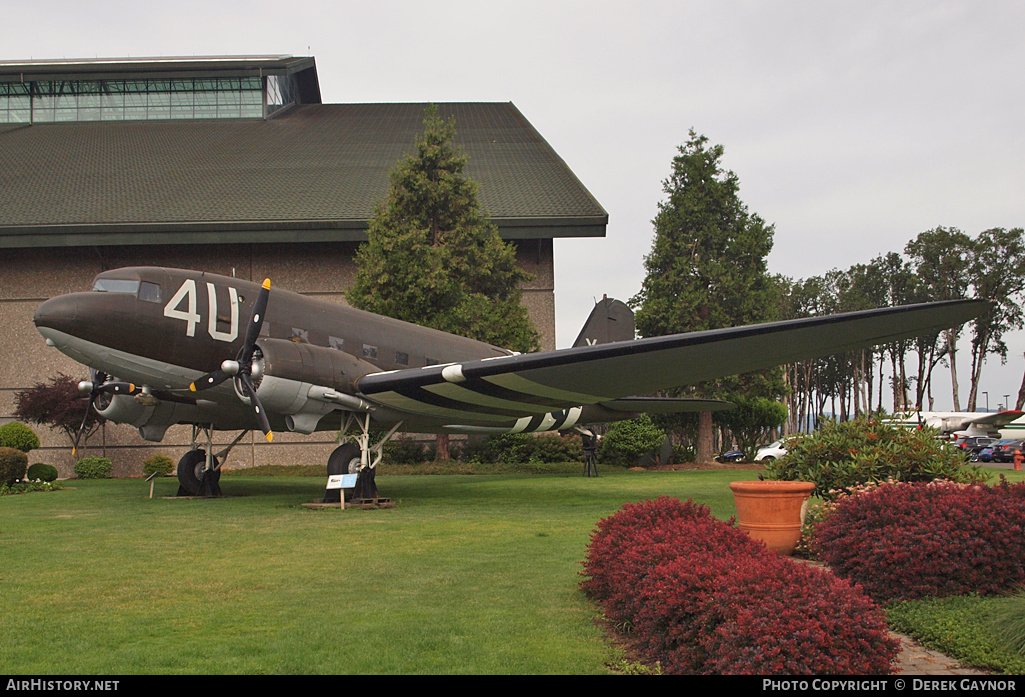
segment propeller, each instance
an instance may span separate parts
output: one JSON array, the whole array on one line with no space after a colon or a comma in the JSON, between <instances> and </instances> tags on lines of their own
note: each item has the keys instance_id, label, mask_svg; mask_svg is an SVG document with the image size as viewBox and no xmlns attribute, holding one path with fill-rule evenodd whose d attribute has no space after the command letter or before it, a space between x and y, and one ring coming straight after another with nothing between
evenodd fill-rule
<instances>
[{"instance_id":1,"label":"propeller","mask_svg":"<svg viewBox=\"0 0 1025 697\"><path fill-rule=\"evenodd\" d=\"M254 356L257 349L256 342L259 336L268 302L271 283L269 279L265 279L255 303L252 316L248 326L243 346L237 360L225 360L218 369L204 375L189 385L192 392L205 390L220 384L233 377L238 381L241 391L250 400L260 427L269 442L273 440L273 433L252 381Z\"/></svg>"},{"instance_id":2,"label":"propeller","mask_svg":"<svg viewBox=\"0 0 1025 697\"><path fill-rule=\"evenodd\" d=\"M132 383L117 381L107 382L108 375L101 371L92 371L92 380L79 383L78 388L81 393L88 396L88 403L80 426L76 434L72 452L73 456L77 454L77 449L81 438L84 433L89 415L89 411L92 407L96 398L102 394L133 394L137 392L136 386Z\"/></svg>"}]
</instances>

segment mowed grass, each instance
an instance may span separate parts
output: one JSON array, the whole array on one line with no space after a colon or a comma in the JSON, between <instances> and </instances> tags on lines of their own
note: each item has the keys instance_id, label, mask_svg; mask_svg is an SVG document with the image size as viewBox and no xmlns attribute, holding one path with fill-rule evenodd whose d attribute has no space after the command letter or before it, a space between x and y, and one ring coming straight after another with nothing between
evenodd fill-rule
<instances>
[{"instance_id":1,"label":"mowed grass","mask_svg":"<svg viewBox=\"0 0 1025 697\"><path fill-rule=\"evenodd\" d=\"M380 493L396 502L392 510L309 510L301 505L322 495L324 479L304 477L233 477L221 479L226 498L174 500L175 479L158 480L153 500L143 480L70 481L65 491L4 497L0 502L0 665L18 674L290 673L601 674L619 658L595 621L599 611L578 590L580 564L595 523L627 503L667 495L704 502L723 519L735 514L729 481L756 478L753 471L612 472L590 479L578 475L378 476Z\"/></svg>"}]
</instances>

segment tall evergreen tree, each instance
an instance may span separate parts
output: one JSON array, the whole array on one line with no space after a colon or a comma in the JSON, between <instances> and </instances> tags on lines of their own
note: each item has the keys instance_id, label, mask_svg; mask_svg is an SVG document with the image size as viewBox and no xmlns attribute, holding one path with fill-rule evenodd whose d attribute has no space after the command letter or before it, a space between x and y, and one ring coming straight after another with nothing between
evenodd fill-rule
<instances>
[{"instance_id":1,"label":"tall evergreen tree","mask_svg":"<svg viewBox=\"0 0 1025 697\"><path fill-rule=\"evenodd\" d=\"M424 132L415 139L416 153L401 161L391 173L391 188L387 199L379 205L369 226L367 242L357 251L357 274L346 300L355 307L524 352L538 349L538 336L521 301L520 283L531 277L516 265L515 249L499 237L496 227L478 203L478 185L462 173L468 157L454 146L455 120L443 121L433 104L425 111Z\"/></svg>"},{"instance_id":2,"label":"tall evergreen tree","mask_svg":"<svg viewBox=\"0 0 1025 697\"><path fill-rule=\"evenodd\" d=\"M537 350L540 341L521 299L520 284L531 277L517 266L514 248L499 237L497 229L478 202L478 185L462 173L468 157L454 145L455 120L444 121L433 104L425 110L424 131L415 138L415 153L399 163L390 175L391 187L387 199L379 205L369 225L368 241L358 249L356 279L346 298L354 307L523 352ZM439 436L439 457L447 458L447 437Z\"/></svg>"},{"instance_id":3,"label":"tall evergreen tree","mask_svg":"<svg viewBox=\"0 0 1025 697\"><path fill-rule=\"evenodd\" d=\"M778 307L779 286L768 273L766 258L772 247L773 227L748 210L739 197L739 180L733 172L724 170L721 161L724 150L721 145L710 146L707 138L690 131L688 143L680 146L672 164L672 174L662 183L667 199L660 203L654 222L655 236L651 252L645 258L646 277L638 294L630 302L636 309L636 326L641 336L655 336L749 324L773 319ZM747 380L743 387L752 396L777 396L782 390L781 372L773 370L768 379ZM710 460L712 448L712 414L700 414L697 447L698 460ZM722 383L698 388L707 395L723 395Z\"/></svg>"}]
</instances>

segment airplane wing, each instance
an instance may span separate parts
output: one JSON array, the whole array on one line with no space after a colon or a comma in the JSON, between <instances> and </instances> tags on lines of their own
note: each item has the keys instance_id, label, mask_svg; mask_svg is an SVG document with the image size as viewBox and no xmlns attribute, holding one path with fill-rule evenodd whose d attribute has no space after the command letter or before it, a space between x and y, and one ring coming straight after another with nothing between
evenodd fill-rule
<instances>
[{"instance_id":1,"label":"airplane wing","mask_svg":"<svg viewBox=\"0 0 1025 697\"><path fill-rule=\"evenodd\" d=\"M1009 424L1025 415L1025 412L1012 410L995 413L985 413L978 416L969 417L964 420L975 425L983 425L992 426L998 428Z\"/></svg>"},{"instance_id":2,"label":"airplane wing","mask_svg":"<svg viewBox=\"0 0 1025 697\"><path fill-rule=\"evenodd\" d=\"M470 410L478 420L497 421L534 416L583 405L594 405L802 360L885 343L961 324L988 310L989 302L978 300L961 300L888 308L595 345L365 375L357 381L358 391L370 400L405 412L442 417L464 417Z\"/></svg>"}]
</instances>

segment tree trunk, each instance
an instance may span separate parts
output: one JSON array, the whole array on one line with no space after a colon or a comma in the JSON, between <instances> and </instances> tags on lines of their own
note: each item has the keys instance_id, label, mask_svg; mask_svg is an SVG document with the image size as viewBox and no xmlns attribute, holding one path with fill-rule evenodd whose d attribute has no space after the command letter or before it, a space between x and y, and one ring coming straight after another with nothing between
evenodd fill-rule
<instances>
[{"instance_id":1,"label":"tree trunk","mask_svg":"<svg viewBox=\"0 0 1025 697\"><path fill-rule=\"evenodd\" d=\"M1023 379L1022 384L1019 390L1016 402L1015 409L1020 411L1025 405L1025 375L1023 375Z\"/></svg>"},{"instance_id":2,"label":"tree trunk","mask_svg":"<svg viewBox=\"0 0 1025 697\"><path fill-rule=\"evenodd\" d=\"M437 434L436 439L436 459L442 461L446 461L450 460L449 439L449 434Z\"/></svg>"},{"instance_id":3,"label":"tree trunk","mask_svg":"<svg viewBox=\"0 0 1025 697\"><path fill-rule=\"evenodd\" d=\"M712 412L699 412L698 431L695 453L695 460L697 464L714 462L713 427Z\"/></svg>"},{"instance_id":4,"label":"tree trunk","mask_svg":"<svg viewBox=\"0 0 1025 697\"><path fill-rule=\"evenodd\" d=\"M956 412L961 410L958 390L958 386L956 368L956 341L957 337L953 333L948 331L947 333L948 339L948 359L950 366L952 386L953 406L953 410Z\"/></svg>"}]
</instances>

